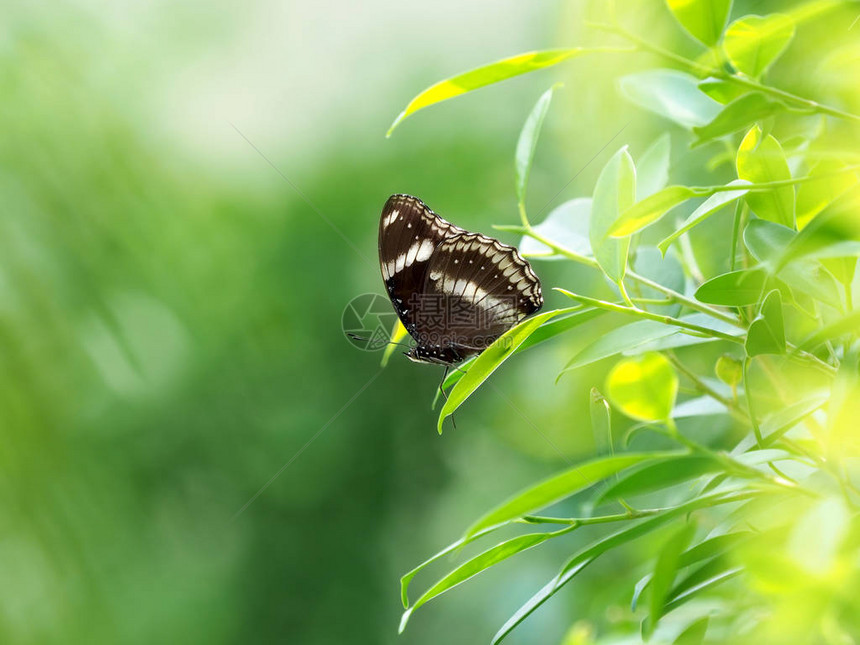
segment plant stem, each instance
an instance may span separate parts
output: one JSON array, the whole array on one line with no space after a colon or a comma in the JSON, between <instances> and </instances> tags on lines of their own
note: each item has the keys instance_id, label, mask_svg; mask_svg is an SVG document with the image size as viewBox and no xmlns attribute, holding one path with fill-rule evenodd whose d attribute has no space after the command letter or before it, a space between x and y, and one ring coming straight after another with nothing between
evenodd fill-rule
<instances>
[{"instance_id":1,"label":"plant stem","mask_svg":"<svg viewBox=\"0 0 860 645\"><path fill-rule=\"evenodd\" d=\"M675 368L689 379L697 390L719 402L726 407L733 416L742 421L749 422L748 416L739 408L735 402L721 395L715 390L709 386L693 372L680 362L676 355L671 351L666 351L665 355Z\"/></svg>"}]
</instances>

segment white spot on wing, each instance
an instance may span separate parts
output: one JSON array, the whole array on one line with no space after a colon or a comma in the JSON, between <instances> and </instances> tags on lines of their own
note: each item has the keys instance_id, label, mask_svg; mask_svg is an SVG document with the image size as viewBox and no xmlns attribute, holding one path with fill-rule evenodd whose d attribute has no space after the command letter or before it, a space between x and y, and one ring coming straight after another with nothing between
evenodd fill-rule
<instances>
[{"instance_id":1,"label":"white spot on wing","mask_svg":"<svg viewBox=\"0 0 860 645\"><path fill-rule=\"evenodd\" d=\"M397 218L399 214L399 210L393 210L383 221L383 227L387 227L391 225Z\"/></svg>"}]
</instances>

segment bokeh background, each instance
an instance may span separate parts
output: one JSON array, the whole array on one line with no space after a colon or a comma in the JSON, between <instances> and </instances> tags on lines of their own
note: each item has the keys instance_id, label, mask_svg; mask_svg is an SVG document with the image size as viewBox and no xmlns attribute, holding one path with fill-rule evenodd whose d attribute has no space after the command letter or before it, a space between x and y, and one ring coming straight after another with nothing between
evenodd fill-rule
<instances>
[{"instance_id":1,"label":"bokeh background","mask_svg":"<svg viewBox=\"0 0 860 645\"><path fill-rule=\"evenodd\" d=\"M451 541L485 509L530 482L594 452L594 442L587 419L589 387L602 381L603 364L553 382L576 347L606 330L603 322L509 363L491 387L476 394L457 414L457 427L438 437L430 405L441 371L409 363L398 354L381 374L378 353L359 352L341 334L341 313L353 296L382 291L375 250L379 210L391 192L411 192L460 226L489 233L492 224L516 223L513 152L520 126L540 93L557 80L565 81L545 125L529 192L534 221L566 199L589 194L604 161L627 143L636 158L669 124L622 101L616 78L652 63L642 54L591 58L505 83L422 112L385 139L386 127L414 94L443 77L520 51L606 41L583 26L602 3L581 1L293 2L94 2L60 0L7 5L0 29L0 468L0 640L4 643L227 643L231 642L469 644L483 641L552 574L582 536L529 553L428 605L399 638L399 576ZM633 562L601 562L530 620L511 643L559 642L576 630L629 619L613 585ZM695 52L659 1L618 2L638 31L681 51ZM537 267L546 287L562 284L597 293L604 288L588 271L546 262ZM687 181L703 166L679 139L673 164ZM774 10L781 2L738 2L733 15ZM820 78L791 78L794 90L815 95ZM721 231L703 226L702 240Z\"/></svg>"}]
</instances>

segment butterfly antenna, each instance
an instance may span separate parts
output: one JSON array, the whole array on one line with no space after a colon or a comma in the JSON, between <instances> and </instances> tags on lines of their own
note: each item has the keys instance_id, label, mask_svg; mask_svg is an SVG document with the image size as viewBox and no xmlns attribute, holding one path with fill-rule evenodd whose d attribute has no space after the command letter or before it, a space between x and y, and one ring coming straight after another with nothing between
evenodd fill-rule
<instances>
[{"instance_id":1,"label":"butterfly antenna","mask_svg":"<svg viewBox=\"0 0 860 645\"><path fill-rule=\"evenodd\" d=\"M439 384L439 390L447 403L448 400L448 396L444 389L444 383L447 377L451 365L446 365L443 374L442 378ZM452 412L451 419L454 430L457 430L456 423Z\"/></svg>"},{"instance_id":2,"label":"butterfly antenna","mask_svg":"<svg viewBox=\"0 0 860 645\"><path fill-rule=\"evenodd\" d=\"M348 332L347 331L346 335L351 338L357 341L362 342L369 342L373 339L364 337ZM413 347L406 343L391 341L387 341L386 345L398 345L410 349Z\"/></svg>"}]
</instances>

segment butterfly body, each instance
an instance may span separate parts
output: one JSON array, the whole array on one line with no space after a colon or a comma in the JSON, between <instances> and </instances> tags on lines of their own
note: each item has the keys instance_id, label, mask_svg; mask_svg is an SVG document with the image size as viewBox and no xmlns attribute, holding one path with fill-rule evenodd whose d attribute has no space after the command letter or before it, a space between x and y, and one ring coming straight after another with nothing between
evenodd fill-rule
<instances>
[{"instance_id":1,"label":"butterfly body","mask_svg":"<svg viewBox=\"0 0 860 645\"><path fill-rule=\"evenodd\" d=\"M388 295L402 323L417 345L405 354L413 361L449 365L458 363L481 352L505 332L527 316L539 310L543 303L539 280L529 265L514 248L482 234L469 232L446 221L415 197L400 194L390 197L382 211L379 233L379 255L382 274Z\"/></svg>"}]
</instances>

